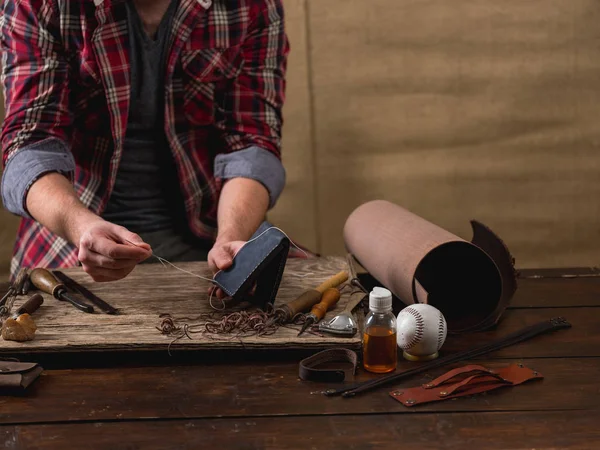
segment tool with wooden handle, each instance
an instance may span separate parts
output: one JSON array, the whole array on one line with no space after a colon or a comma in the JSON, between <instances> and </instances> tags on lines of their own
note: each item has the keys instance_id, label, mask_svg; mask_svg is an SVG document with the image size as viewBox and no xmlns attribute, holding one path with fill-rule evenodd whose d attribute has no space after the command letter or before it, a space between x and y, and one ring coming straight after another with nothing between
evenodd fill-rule
<instances>
[{"instance_id":1,"label":"tool with wooden handle","mask_svg":"<svg viewBox=\"0 0 600 450\"><path fill-rule=\"evenodd\" d=\"M336 287L345 282L348 278L348 274L346 271L342 271L324 282L315 289L311 289L303 293L299 297L284 305L278 308L274 312L273 322L284 323L288 323L299 313L310 310L311 307L320 302L323 294L327 289Z\"/></svg>"},{"instance_id":2,"label":"tool with wooden handle","mask_svg":"<svg viewBox=\"0 0 600 450\"><path fill-rule=\"evenodd\" d=\"M28 268L21 268L19 271L14 283L12 283L5 295L0 299L0 308L8 304L12 304L11 301L20 293L25 282L28 276Z\"/></svg>"},{"instance_id":3,"label":"tool with wooden handle","mask_svg":"<svg viewBox=\"0 0 600 450\"><path fill-rule=\"evenodd\" d=\"M20 315L25 314L32 315L43 303L43 297L39 294L34 294L20 307L17 310L12 316L13 319L17 319Z\"/></svg>"},{"instance_id":4,"label":"tool with wooden handle","mask_svg":"<svg viewBox=\"0 0 600 450\"><path fill-rule=\"evenodd\" d=\"M118 314L118 310L107 303L94 294L86 288L78 283L74 280L62 272L57 270L53 270L52 274L69 289L74 292L79 294L87 300L93 304L97 306L103 311L109 314L113 315Z\"/></svg>"},{"instance_id":5,"label":"tool with wooden handle","mask_svg":"<svg viewBox=\"0 0 600 450\"><path fill-rule=\"evenodd\" d=\"M311 326L320 321L324 317L328 310L332 308L339 300L341 295L339 290L335 288L328 288L323 294L320 302L313 306L309 314L307 315L306 320L301 330L298 335L299 336Z\"/></svg>"},{"instance_id":6,"label":"tool with wooden handle","mask_svg":"<svg viewBox=\"0 0 600 450\"><path fill-rule=\"evenodd\" d=\"M85 304L76 297L68 293L67 289L64 284L60 283L48 270L37 268L31 272L30 278L33 285L40 290L51 295L57 299L62 301L66 301L82 311L88 313L93 313L94 309L91 305Z\"/></svg>"}]
</instances>

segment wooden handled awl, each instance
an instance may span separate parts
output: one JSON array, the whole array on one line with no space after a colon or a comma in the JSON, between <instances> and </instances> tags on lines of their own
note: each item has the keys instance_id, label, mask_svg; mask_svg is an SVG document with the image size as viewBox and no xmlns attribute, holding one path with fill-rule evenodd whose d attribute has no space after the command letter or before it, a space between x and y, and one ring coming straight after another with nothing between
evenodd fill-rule
<instances>
[{"instance_id":1,"label":"wooden handled awl","mask_svg":"<svg viewBox=\"0 0 600 450\"><path fill-rule=\"evenodd\" d=\"M25 314L32 315L43 303L43 297L39 294L35 294L29 298L22 306L17 309L16 313L11 316L16 320L20 315Z\"/></svg>"},{"instance_id":2,"label":"wooden handled awl","mask_svg":"<svg viewBox=\"0 0 600 450\"><path fill-rule=\"evenodd\" d=\"M301 330L298 335L299 336L312 325L320 321L324 317L328 310L332 308L339 300L341 295L339 290L334 288L328 288L323 294L320 302L313 306L310 312L305 319L306 320Z\"/></svg>"},{"instance_id":3,"label":"wooden handled awl","mask_svg":"<svg viewBox=\"0 0 600 450\"><path fill-rule=\"evenodd\" d=\"M283 323L289 322L299 313L310 310L314 305L320 302L323 294L327 289L336 287L345 282L348 278L348 274L346 271L342 271L328 279L316 288L306 291L294 300L280 307L275 310L275 318L278 322Z\"/></svg>"},{"instance_id":4,"label":"wooden handled awl","mask_svg":"<svg viewBox=\"0 0 600 450\"><path fill-rule=\"evenodd\" d=\"M65 285L61 283L47 270L40 268L36 268L31 273L30 278L33 285L38 289L46 293L51 295L57 299L63 301L67 301L77 308L87 313L93 313L94 309L91 305L85 304L74 296L69 294Z\"/></svg>"}]
</instances>

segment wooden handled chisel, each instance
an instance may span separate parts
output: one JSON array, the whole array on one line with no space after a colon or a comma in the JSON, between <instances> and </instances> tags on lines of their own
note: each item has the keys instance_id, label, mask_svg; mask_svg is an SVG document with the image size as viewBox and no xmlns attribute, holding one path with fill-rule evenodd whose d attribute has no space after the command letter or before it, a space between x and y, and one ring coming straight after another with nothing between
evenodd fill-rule
<instances>
[{"instance_id":1,"label":"wooden handled chisel","mask_svg":"<svg viewBox=\"0 0 600 450\"><path fill-rule=\"evenodd\" d=\"M38 289L53 296L57 299L63 301L67 301L80 310L87 313L93 313L95 308L83 302L75 296L69 293L65 285L58 281L47 269L37 268L32 271L30 276L32 284Z\"/></svg>"}]
</instances>

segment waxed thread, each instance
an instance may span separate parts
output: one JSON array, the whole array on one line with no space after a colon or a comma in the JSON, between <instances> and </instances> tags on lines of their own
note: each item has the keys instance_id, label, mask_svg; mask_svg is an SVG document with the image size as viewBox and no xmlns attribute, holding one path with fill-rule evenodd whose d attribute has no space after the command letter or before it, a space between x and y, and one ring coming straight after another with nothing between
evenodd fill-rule
<instances>
[{"instance_id":1,"label":"waxed thread","mask_svg":"<svg viewBox=\"0 0 600 450\"><path fill-rule=\"evenodd\" d=\"M216 273L212 279L199 275L181 268L164 258L160 256L153 254L152 256L156 258L165 268L167 263L168 264L177 270L190 275L210 282L214 284L216 282L214 278L222 271L220 270ZM274 229L279 231L286 236L292 245L301 252L308 258L308 254L291 240L287 234L277 227L270 227L254 238L246 242L238 251L238 252L246 245L256 240L262 236L267 232ZM127 242L137 247L140 246L126 239L123 239Z\"/></svg>"},{"instance_id":2,"label":"waxed thread","mask_svg":"<svg viewBox=\"0 0 600 450\"><path fill-rule=\"evenodd\" d=\"M155 258L167 269L167 264L179 271L209 282L215 285L211 291L209 299L209 305L215 310L221 311L226 309L225 303L221 298L222 308L216 308L212 302L212 298L217 287L215 277L222 271L220 270L216 272L212 279L199 275L181 268L169 261L167 259L153 253L151 256ZM246 245L258 239L267 232L273 229L280 231L289 240L291 244L301 252L308 258L307 253L292 241L284 231L277 227L269 227L259 235L245 243L238 251L238 252ZM123 240L128 243L137 247L140 246L126 239ZM309 273L304 276L310 275Z\"/></svg>"}]
</instances>

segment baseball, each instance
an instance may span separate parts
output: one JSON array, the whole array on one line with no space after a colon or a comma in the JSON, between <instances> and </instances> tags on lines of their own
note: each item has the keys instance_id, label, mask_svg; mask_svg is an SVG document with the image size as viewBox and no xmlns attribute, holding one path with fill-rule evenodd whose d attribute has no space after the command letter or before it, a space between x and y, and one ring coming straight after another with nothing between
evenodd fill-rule
<instances>
[{"instance_id":1,"label":"baseball","mask_svg":"<svg viewBox=\"0 0 600 450\"><path fill-rule=\"evenodd\" d=\"M445 341L447 334L447 326L446 321L443 315L439 310L432 306L427 304L415 304L405 308L397 315L397 344L403 351L403 355L406 359L414 361L420 361L433 359L437 358L438 353Z\"/></svg>"}]
</instances>

